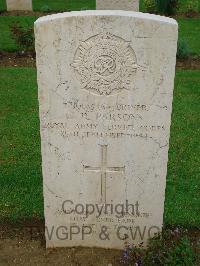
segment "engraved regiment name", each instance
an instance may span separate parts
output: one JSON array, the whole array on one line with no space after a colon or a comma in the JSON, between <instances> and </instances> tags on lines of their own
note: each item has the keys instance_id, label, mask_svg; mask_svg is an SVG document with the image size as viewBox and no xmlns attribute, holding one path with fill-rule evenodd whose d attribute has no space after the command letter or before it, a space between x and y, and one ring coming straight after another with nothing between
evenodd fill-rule
<instances>
[{"instance_id":1,"label":"engraved regiment name","mask_svg":"<svg viewBox=\"0 0 200 266\"><path fill-rule=\"evenodd\" d=\"M72 65L79 78L82 88L93 93L97 95L111 95L116 94L124 90L130 90L131 86L133 86L133 77L134 77L138 67L135 53L129 42L121 38L110 33L101 33L86 40L81 42L75 54L74 60Z\"/></svg>"}]
</instances>

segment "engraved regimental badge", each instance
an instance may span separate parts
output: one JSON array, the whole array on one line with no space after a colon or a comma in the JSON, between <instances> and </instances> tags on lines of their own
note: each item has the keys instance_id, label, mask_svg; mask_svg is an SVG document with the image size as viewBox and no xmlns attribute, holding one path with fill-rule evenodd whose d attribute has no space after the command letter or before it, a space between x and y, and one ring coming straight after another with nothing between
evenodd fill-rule
<instances>
[{"instance_id":1,"label":"engraved regimental badge","mask_svg":"<svg viewBox=\"0 0 200 266\"><path fill-rule=\"evenodd\" d=\"M86 40L81 42L75 54L73 63L72 65L80 80L81 86L84 89L93 93L97 95L111 95L116 94L124 90L129 90L133 85L134 81L134 77L138 67L137 62L136 56L134 51L130 45L130 43L119 37L113 35L109 33L101 33Z\"/></svg>"}]
</instances>

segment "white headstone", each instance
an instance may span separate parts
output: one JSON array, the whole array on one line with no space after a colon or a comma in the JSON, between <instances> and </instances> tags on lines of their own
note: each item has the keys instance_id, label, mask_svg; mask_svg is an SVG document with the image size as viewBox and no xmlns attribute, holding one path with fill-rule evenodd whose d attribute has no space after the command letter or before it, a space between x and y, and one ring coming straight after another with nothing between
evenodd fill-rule
<instances>
[{"instance_id":1,"label":"white headstone","mask_svg":"<svg viewBox=\"0 0 200 266\"><path fill-rule=\"evenodd\" d=\"M120 10L135 11L139 11L139 0L96 0L96 9L99 10Z\"/></svg>"},{"instance_id":2,"label":"white headstone","mask_svg":"<svg viewBox=\"0 0 200 266\"><path fill-rule=\"evenodd\" d=\"M32 11L32 0L6 0L7 6L7 10L9 11L13 11L17 10L22 11Z\"/></svg>"},{"instance_id":3,"label":"white headstone","mask_svg":"<svg viewBox=\"0 0 200 266\"><path fill-rule=\"evenodd\" d=\"M177 22L170 18L133 12L119 11L84 11L59 14L40 18L36 21L35 26L40 112L43 168L44 193L47 247L72 246L82 246L112 248L122 249L125 241L138 244L146 241L162 228L169 142L177 43Z\"/></svg>"}]
</instances>

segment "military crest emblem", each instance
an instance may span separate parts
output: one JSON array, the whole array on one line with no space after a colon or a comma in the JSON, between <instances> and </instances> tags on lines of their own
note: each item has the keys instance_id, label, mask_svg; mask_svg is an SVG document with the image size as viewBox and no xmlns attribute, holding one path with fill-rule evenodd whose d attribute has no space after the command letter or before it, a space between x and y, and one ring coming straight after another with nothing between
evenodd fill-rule
<instances>
[{"instance_id":1,"label":"military crest emblem","mask_svg":"<svg viewBox=\"0 0 200 266\"><path fill-rule=\"evenodd\" d=\"M130 90L131 86L133 86L134 78L138 67L135 53L133 49L130 45L130 43L121 38L116 36L109 33L101 33L86 40L81 42L75 54L74 59L72 66L74 69L81 84L81 88L91 92L97 95L113 95L118 93L124 90Z\"/></svg>"}]
</instances>

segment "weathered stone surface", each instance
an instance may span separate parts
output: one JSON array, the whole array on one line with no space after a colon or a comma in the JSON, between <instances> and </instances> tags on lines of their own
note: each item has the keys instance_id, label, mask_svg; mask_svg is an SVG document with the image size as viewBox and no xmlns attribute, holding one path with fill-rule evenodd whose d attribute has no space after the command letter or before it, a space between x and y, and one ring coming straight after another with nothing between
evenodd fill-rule
<instances>
[{"instance_id":1,"label":"weathered stone surface","mask_svg":"<svg viewBox=\"0 0 200 266\"><path fill-rule=\"evenodd\" d=\"M6 0L7 6L7 10L10 11L18 10L27 11L31 11L32 9L32 0Z\"/></svg>"},{"instance_id":2,"label":"weathered stone surface","mask_svg":"<svg viewBox=\"0 0 200 266\"><path fill-rule=\"evenodd\" d=\"M96 9L99 10L117 10L134 11L139 11L139 0L96 0Z\"/></svg>"},{"instance_id":3,"label":"weathered stone surface","mask_svg":"<svg viewBox=\"0 0 200 266\"><path fill-rule=\"evenodd\" d=\"M84 11L60 14L44 17L37 20L35 26L40 112L43 168L45 213L47 247L62 246L82 246L112 248L123 248L125 241L137 244L147 241L148 237L162 228L169 142L176 54L177 32L177 23L173 19L152 15L133 12L119 11ZM144 238L140 236L138 229L144 234ZM86 214L86 205L89 210Z\"/></svg>"}]
</instances>

